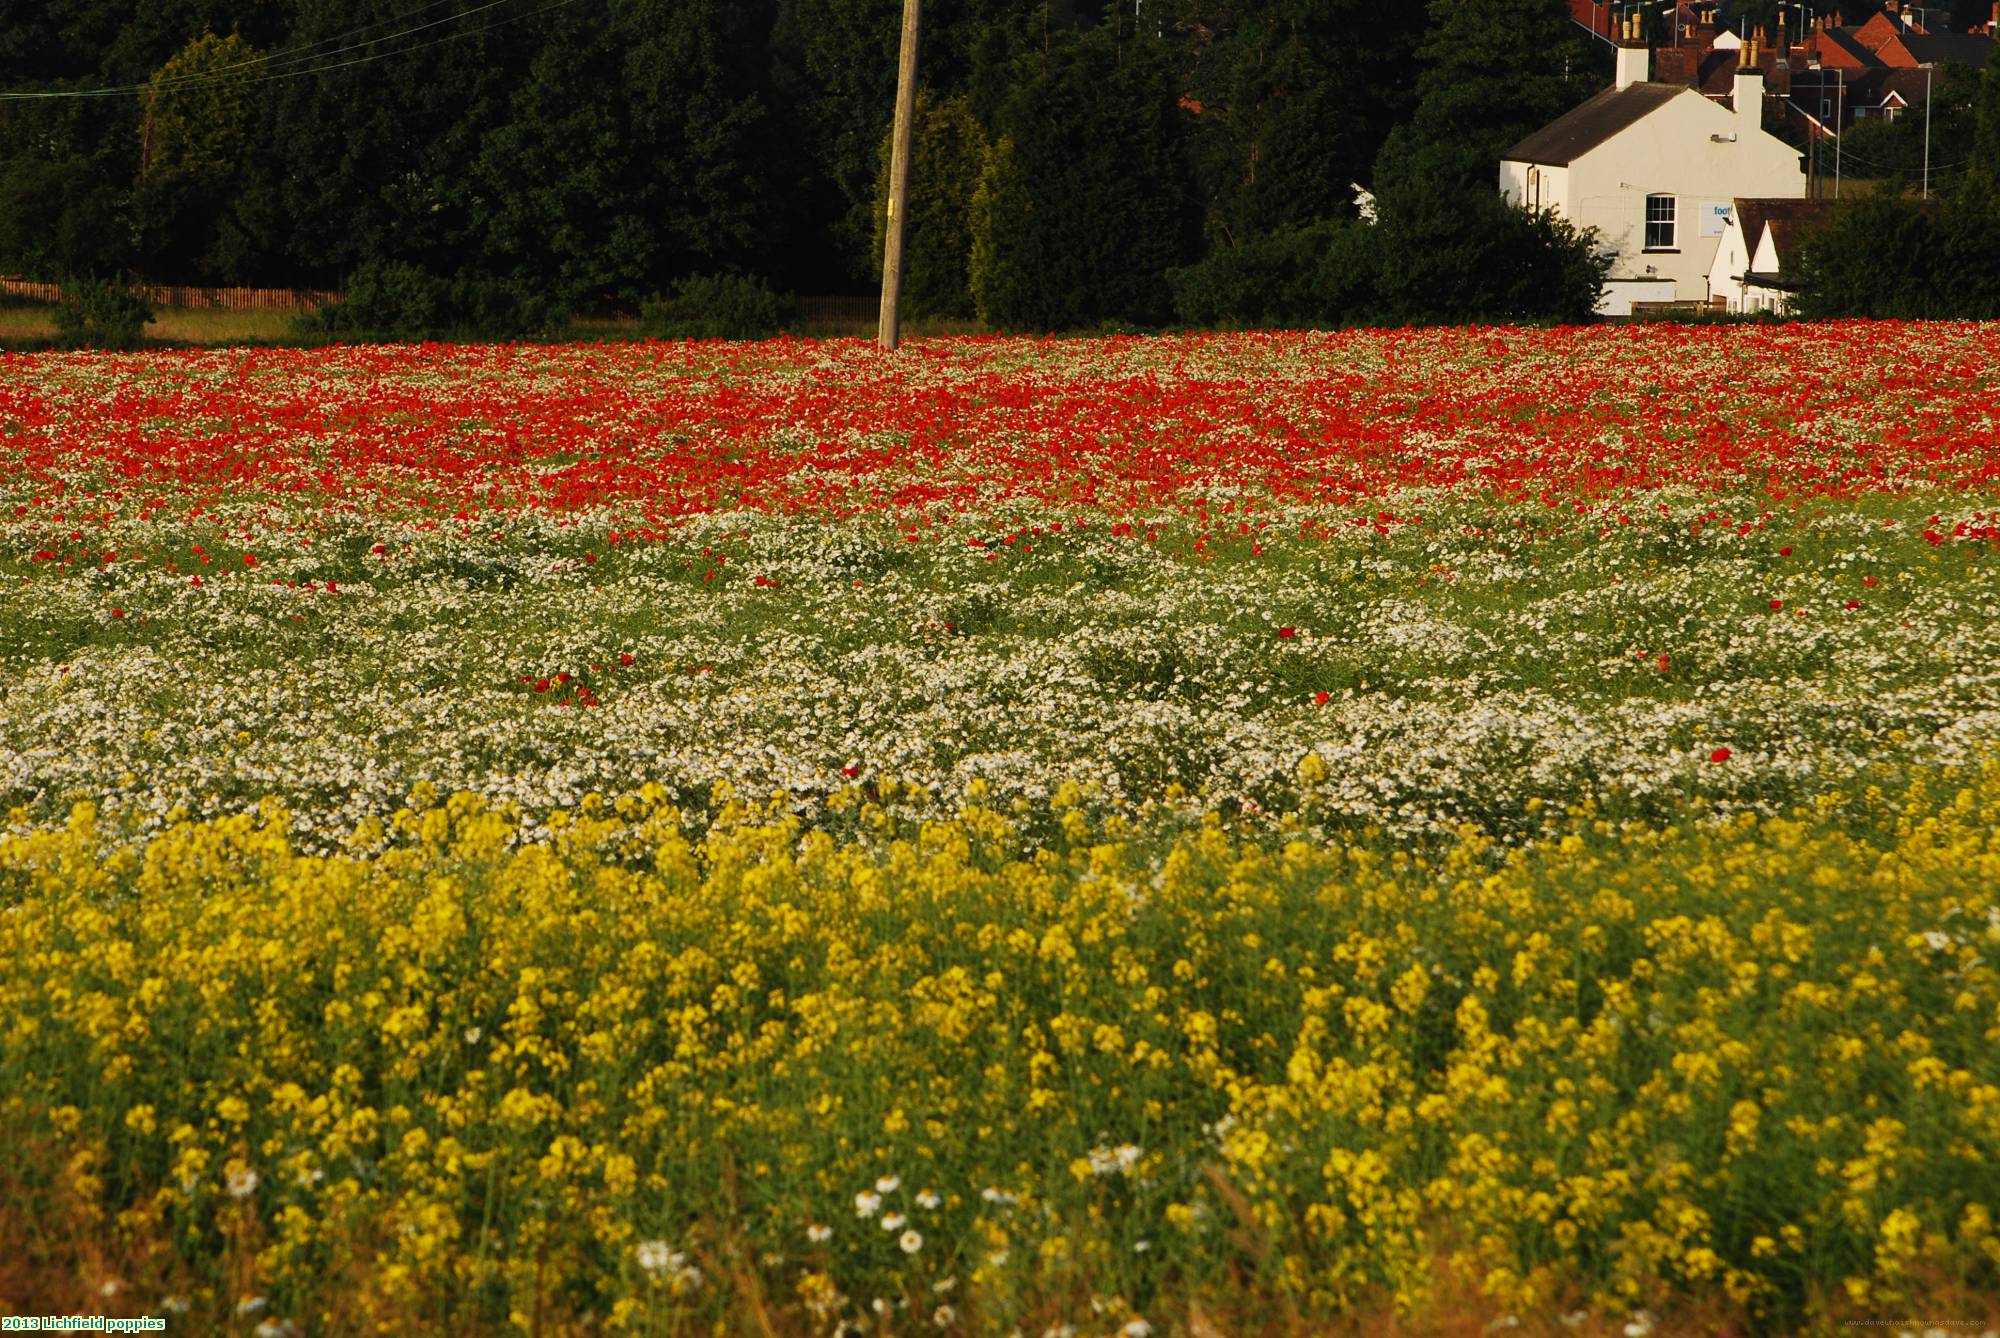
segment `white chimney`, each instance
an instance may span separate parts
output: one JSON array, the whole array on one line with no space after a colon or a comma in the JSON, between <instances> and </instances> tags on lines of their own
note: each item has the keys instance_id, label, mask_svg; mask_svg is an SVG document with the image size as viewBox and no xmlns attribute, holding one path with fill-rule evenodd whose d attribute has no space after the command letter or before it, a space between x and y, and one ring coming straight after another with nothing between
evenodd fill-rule
<instances>
[{"instance_id":1,"label":"white chimney","mask_svg":"<svg viewBox=\"0 0 2000 1338\"><path fill-rule=\"evenodd\" d=\"M1622 90L1635 84L1646 82L1650 77L1650 49L1644 46L1619 46L1616 51L1616 88Z\"/></svg>"},{"instance_id":2,"label":"white chimney","mask_svg":"<svg viewBox=\"0 0 2000 1338\"><path fill-rule=\"evenodd\" d=\"M1761 73L1740 66L1734 81L1734 111L1739 127L1738 136L1747 142L1750 135L1762 129L1764 81Z\"/></svg>"}]
</instances>

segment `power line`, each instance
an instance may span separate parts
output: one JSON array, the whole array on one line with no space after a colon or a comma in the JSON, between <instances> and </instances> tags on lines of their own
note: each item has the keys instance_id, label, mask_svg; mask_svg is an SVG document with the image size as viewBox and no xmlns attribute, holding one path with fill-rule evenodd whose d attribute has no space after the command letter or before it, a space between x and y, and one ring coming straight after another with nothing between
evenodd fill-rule
<instances>
[{"instance_id":1,"label":"power line","mask_svg":"<svg viewBox=\"0 0 2000 1338\"><path fill-rule=\"evenodd\" d=\"M558 0L529 12L501 18L480 26L449 33L422 42L345 61L314 64L308 62L385 42L475 15L507 3L512 0L489 0L476 8L378 37L321 52L314 56L296 56L277 62L281 68L273 73L267 60L235 62L228 66L161 82L91 89L0 93L0 101L117 97L142 94L156 87L169 91L215 83L236 82L226 71L246 66L264 65L265 73L239 81L245 84L260 84L343 69L406 54L529 19L576 4L582 0ZM306 68L287 69L282 67L298 65Z\"/></svg>"},{"instance_id":2,"label":"power line","mask_svg":"<svg viewBox=\"0 0 2000 1338\"><path fill-rule=\"evenodd\" d=\"M488 0L477 8L383 35L309 55L291 55L276 61L260 58L234 62L209 70L165 80L95 89L18 93L0 93L0 100L124 97L148 92L156 88L165 91L209 83L232 82L229 71L263 65L263 75L245 82L258 82L277 77L271 71L333 56L449 23L498 6L509 0ZM379 22L311 44L305 49L354 36L370 27L381 26ZM415 12L423 13L451 0L434 0ZM326 68L339 68L337 63Z\"/></svg>"},{"instance_id":3,"label":"power line","mask_svg":"<svg viewBox=\"0 0 2000 1338\"><path fill-rule=\"evenodd\" d=\"M265 54L211 69L207 74L216 75L233 69L250 67L275 61L286 64L317 48L359 37L370 30L381 28L393 23L423 15L446 5L463 3L463 0L430 0L410 13L394 18L377 19L348 30L309 42L296 43L280 51ZM370 41L388 40L398 34L390 33Z\"/></svg>"},{"instance_id":4,"label":"power line","mask_svg":"<svg viewBox=\"0 0 2000 1338\"><path fill-rule=\"evenodd\" d=\"M283 51L240 60L193 74L121 88L88 91L89 95L110 95L133 91L171 88L182 84L222 78L228 71L262 66L264 70L298 64L318 57L303 54L320 47L358 37L369 30L399 21L395 19L379 19L342 33L287 48ZM331 56L378 42L386 41L479 12L475 9L448 16L442 19L320 52L317 56ZM401 19L410 19L450 4L459 4L464 0L430 0Z\"/></svg>"}]
</instances>

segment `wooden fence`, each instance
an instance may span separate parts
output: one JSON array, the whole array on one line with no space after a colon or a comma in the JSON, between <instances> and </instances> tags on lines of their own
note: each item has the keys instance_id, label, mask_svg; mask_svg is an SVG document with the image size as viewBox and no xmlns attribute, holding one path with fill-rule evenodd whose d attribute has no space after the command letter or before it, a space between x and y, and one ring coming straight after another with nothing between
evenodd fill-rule
<instances>
[{"instance_id":1,"label":"wooden fence","mask_svg":"<svg viewBox=\"0 0 2000 1338\"><path fill-rule=\"evenodd\" d=\"M157 308L242 311L247 310L306 311L343 297L340 291L142 285L133 290ZM879 299L872 295L818 295L798 298L798 309L804 328L843 333L873 333L879 317ZM62 285L0 277L0 298L53 304L62 298Z\"/></svg>"},{"instance_id":2,"label":"wooden fence","mask_svg":"<svg viewBox=\"0 0 2000 1338\"><path fill-rule=\"evenodd\" d=\"M154 306L183 309L240 311L250 310L306 311L343 297L339 291L237 288L215 288L145 285L133 290ZM29 282L13 279L0 279L0 296L29 301L53 303L61 300L61 284Z\"/></svg>"},{"instance_id":3,"label":"wooden fence","mask_svg":"<svg viewBox=\"0 0 2000 1338\"><path fill-rule=\"evenodd\" d=\"M1696 315L1727 315L1727 301L1725 297L1718 296L1706 299L1691 299L1660 301L1633 301L1630 306L1633 319L1638 320L1653 316Z\"/></svg>"}]
</instances>

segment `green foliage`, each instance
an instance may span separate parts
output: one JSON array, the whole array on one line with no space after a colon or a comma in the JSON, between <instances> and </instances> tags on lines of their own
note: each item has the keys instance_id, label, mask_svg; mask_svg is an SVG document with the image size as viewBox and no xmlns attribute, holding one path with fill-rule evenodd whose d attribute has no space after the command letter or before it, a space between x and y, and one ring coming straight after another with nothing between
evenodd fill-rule
<instances>
[{"instance_id":1,"label":"green foliage","mask_svg":"<svg viewBox=\"0 0 2000 1338\"><path fill-rule=\"evenodd\" d=\"M913 131L909 215L905 222L903 304L909 316L966 317L974 312L969 276L974 202L990 151L987 139L965 96L936 100L926 88L918 93ZM874 252L878 276L885 248L892 135L884 135L874 204Z\"/></svg>"},{"instance_id":2,"label":"green foliage","mask_svg":"<svg viewBox=\"0 0 2000 1338\"><path fill-rule=\"evenodd\" d=\"M1417 104L1412 118L1393 131L1378 160L1374 185L1378 195L1459 188L1495 192L1498 160L1505 149L1600 89L1588 56L1562 0L1430 0L1428 33L1420 53L1424 68L1416 83Z\"/></svg>"},{"instance_id":3,"label":"green foliage","mask_svg":"<svg viewBox=\"0 0 2000 1338\"><path fill-rule=\"evenodd\" d=\"M1592 316L1609 260L1598 253L1594 237L1547 213L1537 214L1509 207L1498 198L1470 193L1388 210L1376 226L1327 219L1303 228L1284 229L1238 247L1215 250L1202 263L1170 272L1178 318L1190 324L1242 328L1328 328L1357 324L1545 322L1580 323Z\"/></svg>"},{"instance_id":4,"label":"green foliage","mask_svg":"<svg viewBox=\"0 0 2000 1338\"><path fill-rule=\"evenodd\" d=\"M145 326L156 319L148 303L123 283L112 280L84 279L65 284L60 302L55 307L52 318L61 341L70 346L125 351L140 346Z\"/></svg>"},{"instance_id":5,"label":"green foliage","mask_svg":"<svg viewBox=\"0 0 2000 1338\"><path fill-rule=\"evenodd\" d=\"M1415 53L1425 19L1421 4L1384 5L1368 0L1239 0L1204 7L1199 24L1190 25L1181 108L1186 115L1195 172L1211 243L1228 248L1276 229L1352 214L1352 183L1367 181L1384 138L1414 105Z\"/></svg>"},{"instance_id":6,"label":"green foliage","mask_svg":"<svg viewBox=\"0 0 2000 1338\"><path fill-rule=\"evenodd\" d=\"M1928 128L1923 108L1913 108L1894 119L1872 118L1858 121L1841 137L1840 152L1844 173L1850 177L1887 177L1898 174L1913 184L1921 180L1926 157L1926 135L1929 141L1929 161L1934 165L1962 165L1974 157L1974 124L1981 77L1978 71L1961 65L1945 65L1936 71ZM1833 171L1833 148L1825 146L1825 171ZM1934 188L1944 176L1940 174L1932 179Z\"/></svg>"},{"instance_id":7,"label":"green foliage","mask_svg":"<svg viewBox=\"0 0 2000 1338\"><path fill-rule=\"evenodd\" d=\"M401 261L365 264L348 278L345 297L299 319L302 333L356 340L401 340L543 336L559 331L571 314L571 303L554 297L535 282L469 275L444 276Z\"/></svg>"},{"instance_id":8,"label":"green foliage","mask_svg":"<svg viewBox=\"0 0 2000 1338\"><path fill-rule=\"evenodd\" d=\"M876 171L876 145L893 110L901 0L781 0L773 36L775 86L788 113L789 129L813 164L798 192L824 220L824 246L846 277L857 282L869 274L870 194ZM925 65L930 66L930 33L926 33Z\"/></svg>"},{"instance_id":9,"label":"green foliage","mask_svg":"<svg viewBox=\"0 0 2000 1338\"><path fill-rule=\"evenodd\" d=\"M1811 318L1864 317L1886 319L1992 319L2000 316L2000 50L1980 77L1972 109L1971 163L1955 187L1928 201L1888 195L1866 196L1847 205L1803 247L1798 268L1802 288L1794 304L1797 314Z\"/></svg>"},{"instance_id":10,"label":"green foliage","mask_svg":"<svg viewBox=\"0 0 2000 1338\"><path fill-rule=\"evenodd\" d=\"M156 72L145 92L141 124L141 180L146 181L185 180L214 187L230 180L240 163L264 57L236 34L224 39L207 32L191 42Z\"/></svg>"},{"instance_id":11,"label":"green foliage","mask_svg":"<svg viewBox=\"0 0 2000 1338\"><path fill-rule=\"evenodd\" d=\"M119 271L131 258L130 233L126 224L123 195L87 160L73 157L51 158L25 156L0 164L0 271L50 280L67 273Z\"/></svg>"},{"instance_id":12,"label":"green foliage","mask_svg":"<svg viewBox=\"0 0 2000 1338\"><path fill-rule=\"evenodd\" d=\"M633 158L624 178L636 227L656 234L655 250L643 272L643 291L656 291L674 277L716 270L763 267L786 250L778 243L778 226L789 216L781 183L791 152L770 109L769 71L764 52L773 17L771 0L632 0L616 6L603 61L622 75L611 96L626 103L625 147ZM587 65L564 85L568 99L589 98L594 70ZM602 207L602 193L593 186L581 194L583 207Z\"/></svg>"},{"instance_id":13,"label":"green foliage","mask_svg":"<svg viewBox=\"0 0 2000 1338\"><path fill-rule=\"evenodd\" d=\"M242 179L251 144L251 130L265 58L237 34L224 39L207 32L186 45L154 74L144 96L138 129L139 161L133 196L134 225L151 270L157 276L200 281L217 277L209 256Z\"/></svg>"},{"instance_id":14,"label":"green foliage","mask_svg":"<svg viewBox=\"0 0 2000 1338\"><path fill-rule=\"evenodd\" d=\"M676 285L671 296L646 302L641 314L641 329L648 337L668 339L726 340L757 340L776 337L797 314L792 302L777 296L766 282L759 278L720 274L689 277Z\"/></svg>"},{"instance_id":15,"label":"green foliage","mask_svg":"<svg viewBox=\"0 0 2000 1338\"><path fill-rule=\"evenodd\" d=\"M1383 200L1378 236L1374 321L1388 324L1534 322L1579 323L1591 319L1610 260L1599 252L1594 232L1582 231L1548 211L1537 213L1509 206L1494 192L1468 191L1461 194L1413 195Z\"/></svg>"},{"instance_id":16,"label":"green foliage","mask_svg":"<svg viewBox=\"0 0 2000 1338\"><path fill-rule=\"evenodd\" d=\"M1231 328L1329 328L1365 317L1373 290L1371 231L1365 225L1341 220L1322 220L1305 226L1284 228L1234 247L1218 247L1199 263L1169 271L1177 319L1193 326Z\"/></svg>"},{"instance_id":17,"label":"green foliage","mask_svg":"<svg viewBox=\"0 0 2000 1338\"><path fill-rule=\"evenodd\" d=\"M1020 169L1012 139L1003 137L991 145L971 204L971 249L968 265L968 285L979 317L990 324L1000 325L1000 314L1026 309L1034 299L1032 264L1022 244L1027 232L1024 225L1032 214L1033 204Z\"/></svg>"},{"instance_id":18,"label":"green foliage","mask_svg":"<svg viewBox=\"0 0 2000 1338\"><path fill-rule=\"evenodd\" d=\"M1000 127L1010 148L992 155L974 201L971 288L981 319L1001 329L1050 331L1097 327L1106 322L1149 324L1165 321L1171 305L1164 272L1189 257L1196 240L1179 111L1164 91L1169 85L1160 44L1106 27L1055 41L1046 55L1024 58Z\"/></svg>"}]
</instances>

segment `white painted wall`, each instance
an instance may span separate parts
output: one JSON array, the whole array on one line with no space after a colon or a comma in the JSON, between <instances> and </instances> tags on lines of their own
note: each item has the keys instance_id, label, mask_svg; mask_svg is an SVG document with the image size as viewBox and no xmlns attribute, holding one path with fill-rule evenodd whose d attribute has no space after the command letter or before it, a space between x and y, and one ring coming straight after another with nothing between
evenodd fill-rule
<instances>
[{"instance_id":1,"label":"white painted wall","mask_svg":"<svg viewBox=\"0 0 2000 1338\"><path fill-rule=\"evenodd\" d=\"M1609 280L1671 280L1678 300L1703 300L1724 227L1703 236L1704 206L1727 206L1734 197L1804 197L1807 183L1795 149L1754 127L1757 98L1739 97L1749 105L1743 116L1689 88L1647 116L1571 162L1567 168L1540 168L1545 180L1561 172L1560 204L1548 204L1581 228L1597 228L1602 246L1613 254ZM1676 203L1675 246L1650 252L1644 245L1647 196L1657 193L1672 195ZM1502 191L1517 203L1523 201L1529 164L1502 163ZM1600 314L1616 314L1608 304L1600 304Z\"/></svg>"},{"instance_id":2,"label":"white painted wall","mask_svg":"<svg viewBox=\"0 0 2000 1338\"><path fill-rule=\"evenodd\" d=\"M1500 188L1504 199L1517 206L1541 210L1552 210L1565 218L1569 217L1569 169L1565 167L1538 165L1506 161L1501 164Z\"/></svg>"},{"instance_id":3,"label":"white painted wall","mask_svg":"<svg viewBox=\"0 0 2000 1338\"><path fill-rule=\"evenodd\" d=\"M1678 285L1671 279L1606 279L1596 314L1608 316L1630 316L1633 302L1654 302L1679 300Z\"/></svg>"},{"instance_id":4,"label":"white painted wall","mask_svg":"<svg viewBox=\"0 0 2000 1338\"><path fill-rule=\"evenodd\" d=\"M1767 224L1751 261L1750 270L1762 274L1781 274L1782 270L1773 229ZM1746 287L1745 310L1781 312L1790 300L1790 295L1780 290L1765 288L1754 284Z\"/></svg>"},{"instance_id":5,"label":"white painted wall","mask_svg":"<svg viewBox=\"0 0 2000 1338\"><path fill-rule=\"evenodd\" d=\"M1708 278L1709 295L1725 297L1729 312L1744 311L1745 289L1740 277L1750 268L1753 246L1744 233L1741 223L1732 210L1711 266Z\"/></svg>"}]
</instances>

